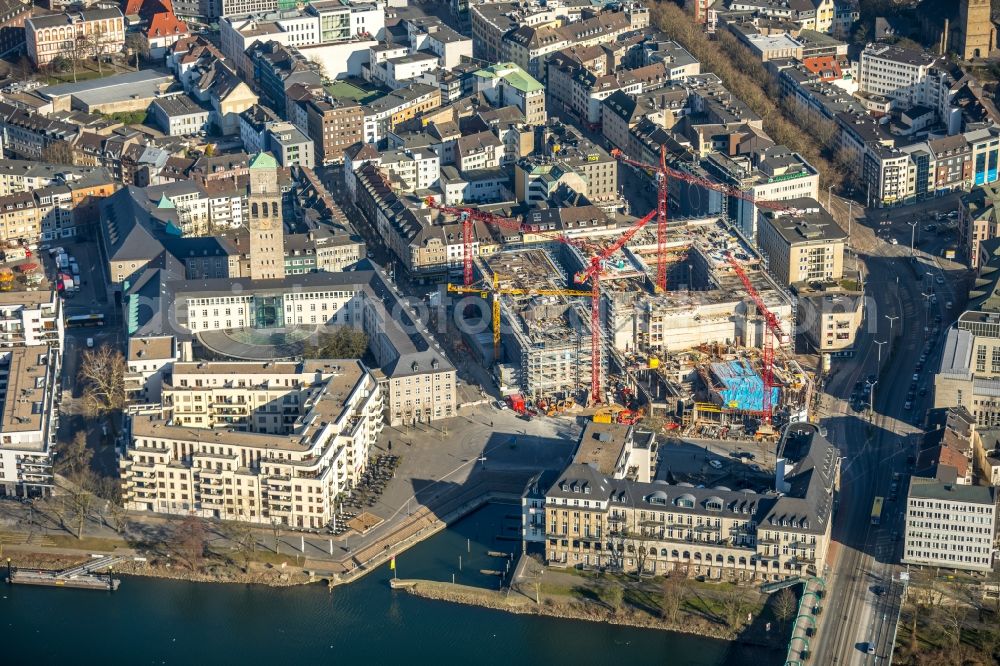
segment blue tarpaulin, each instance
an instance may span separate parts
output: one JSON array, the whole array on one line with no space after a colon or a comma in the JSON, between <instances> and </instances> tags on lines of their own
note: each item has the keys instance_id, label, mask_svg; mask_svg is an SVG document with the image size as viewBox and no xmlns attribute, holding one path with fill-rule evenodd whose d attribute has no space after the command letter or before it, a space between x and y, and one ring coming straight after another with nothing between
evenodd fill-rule
<instances>
[{"instance_id":1,"label":"blue tarpaulin","mask_svg":"<svg viewBox=\"0 0 1000 666\"><path fill-rule=\"evenodd\" d=\"M739 360L711 364L713 373L724 387L720 392L724 408L745 411L758 412L763 410L763 401L764 389L762 377L745 360ZM771 388L771 406L777 405L779 392L775 386Z\"/></svg>"}]
</instances>

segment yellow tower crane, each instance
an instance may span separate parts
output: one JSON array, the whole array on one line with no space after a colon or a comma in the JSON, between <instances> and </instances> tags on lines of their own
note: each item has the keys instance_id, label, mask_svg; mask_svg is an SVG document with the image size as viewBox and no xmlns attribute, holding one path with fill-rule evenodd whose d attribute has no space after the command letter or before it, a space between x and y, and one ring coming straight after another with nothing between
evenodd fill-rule
<instances>
[{"instance_id":1,"label":"yellow tower crane","mask_svg":"<svg viewBox=\"0 0 1000 666\"><path fill-rule=\"evenodd\" d=\"M488 294L491 294L492 325L495 361L499 361L500 329L500 294L517 295L589 296L593 293L589 290L558 289L512 288L499 288L499 274L493 273L492 284L484 287L463 286L448 284L447 289L449 293L479 293L482 298L486 299Z\"/></svg>"}]
</instances>

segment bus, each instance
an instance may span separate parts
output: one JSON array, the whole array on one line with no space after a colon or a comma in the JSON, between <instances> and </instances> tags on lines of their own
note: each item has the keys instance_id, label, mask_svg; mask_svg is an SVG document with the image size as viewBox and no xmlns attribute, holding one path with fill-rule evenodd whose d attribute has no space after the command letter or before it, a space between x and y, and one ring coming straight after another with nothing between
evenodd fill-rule
<instances>
[{"instance_id":1,"label":"bus","mask_svg":"<svg viewBox=\"0 0 1000 666\"><path fill-rule=\"evenodd\" d=\"M871 525L879 525L884 501L883 497L875 497L872 510L871 517Z\"/></svg>"},{"instance_id":2,"label":"bus","mask_svg":"<svg viewBox=\"0 0 1000 666\"><path fill-rule=\"evenodd\" d=\"M74 315L66 318L65 323L67 328L72 328L94 326L102 326L105 322L105 316L102 314L87 314L85 315Z\"/></svg>"}]
</instances>

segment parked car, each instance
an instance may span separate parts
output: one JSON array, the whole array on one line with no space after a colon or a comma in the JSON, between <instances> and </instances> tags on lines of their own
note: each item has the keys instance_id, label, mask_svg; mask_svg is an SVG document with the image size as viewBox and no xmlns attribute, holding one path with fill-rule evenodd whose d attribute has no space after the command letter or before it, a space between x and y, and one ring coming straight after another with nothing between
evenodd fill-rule
<instances>
[{"instance_id":1,"label":"parked car","mask_svg":"<svg viewBox=\"0 0 1000 666\"><path fill-rule=\"evenodd\" d=\"M499 400L494 402L494 406L498 409L501 410L505 410L509 409L508 405L503 401Z\"/></svg>"},{"instance_id":2,"label":"parked car","mask_svg":"<svg viewBox=\"0 0 1000 666\"><path fill-rule=\"evenodd\" d=\"M919 381L919 376L918 372L915 372L912 376L912 381L916 382Z\"/></svg>"},{"instance_id":3,"label":"parked car","mask_svg":"<svg viewBox=\"0 0 1000 666\"><path fill-rule=\"evenodd\" d=\"M941 285L943 285L945 281L944 280L942 276L937 276L935 279L936 284Z\"/></svg>"},{"instance_id":4,"label":"parked car","mask_svg":"<svg viewBox=\"0 0 1000 666\"><path fill-rule=\"evenodd\" d=\"M720 469L723 467L722 463L718 460L709 460L709 465L715 469Z\"/></svg>"}]
</instances>

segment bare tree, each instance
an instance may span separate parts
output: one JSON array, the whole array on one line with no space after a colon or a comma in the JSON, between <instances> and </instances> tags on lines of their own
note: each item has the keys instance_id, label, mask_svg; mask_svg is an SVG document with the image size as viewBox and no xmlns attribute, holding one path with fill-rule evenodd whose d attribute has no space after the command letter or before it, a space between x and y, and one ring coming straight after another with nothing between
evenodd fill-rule
<instances>
[{"instance_id":1,"label":"bare tree","mask_svg":"<svg viewBox=\"0 0 1000 666\"><path fill-rule=\"evenodd\" d=\"M604 590L602 596L605 602L613 611L617 612L622 608L624 601L624 588L616 581L612 580L608 586Z\"/></svg>"},{"instance_id":2,"label":"bare tree","mask_svg":"<svg viewBox=\"0 0 1000 666\"><path fill-rule=\"evenodd\" d=\"M271 518L271 525L273 537L274 547L274 551L277 555L279 544L279 539L281 531L281 523L276 520L277 519Z\"/></svg>"},{"instance_id":3,"label":"bare tree","mask_svg":"<svg viewBox=\"0 0 1000 666\"><path fill-rule=\"evenodd\" d=\"M630 554L634 553L636 561L636 574L639 579L645 572L648 555L647 549L642 541L634 538L628 540L627 549Z\"/></svg>"},{"instance_id":4,"label":"bare tree","mask_svg":"<svg viewBox=\"0 0 1000 666\"><path fill-rule=\"evenodd\" d=\"M731 584L723 588L722 594L720 598L720 603L724 616L723 618L730 627L734 628L738 627L749 607L749 596L746 588L735 584Z\"/></svg>"},{"instance_id":5,"label":"bare tree","mask_svg":"<svg viewBox=\"0 0 1000 666\"><path fill-rule=\"evenodd\" d=\"M943 604L940 609L939 613L941 630L949 640L952 646L956 648L961 645L962 639L962 633L967 613L966 607L962 604L952 599L951 603Z\"/></svg>"},{"instance_id":6,"label":"bare tree","mask_svg":"<svg viewBox=\"0 0 1000 666\"><path fill-rule=\"evenodd\" d=\"M104 345L95 350L88 350L84 352L78 378L84 385L84 406L86 411L93 415L106 415L123 409L127 402L125 383L126 362L122 354L108 345Z\"/></svg>"},{"instance_id":7,"label":"bare tree","mask_svg":"<svg viewBox=\"0 0 1000 666\"><path fill-rule=\"evenodd\" d=\"M197 568L203 558L206 545L206 529L202 520L193 514L188 514L174 531L174 540L179 555L184 558L192 569Z\"/></svg>"},{"instance_id":8,"label":"bare tree","mask_svg":"<svg viewBox=\"0 0 1000 666\"><path fill-rule=\"evenodd\" d=\"M86 488L80 486L76 486L69 490L66 496L68 503L68 512L73 525L75 526L77 539L82 539L83 535L83 531L93 505L94 497L92 493Z\"/></svg>"},{"instance_id":9,"label":"bare tree","mask_svg":"<svg viewBox=\"0 0 1000 666\"><path fill-rule=\"evenodd\" d=\"M783 588L776 596L773 601L772 606L774 614L782 628L795 612L797 607L797 601L795 593L789 588Z\"/></svg>"},{"instance_id":10,"label":"bare tree","mask_svg":"<svg viewBox=\"0 0 1000 666\"><path fill-rule=\"evenodd\" d=\"M53 164L73 165L75 162L75 155L73 146L70 142L63 140L57 140L49 143L42 149L40 161Z\"/></svg>"},{"instance_id":11,"label":"bare tree","mask_svg":"<svg viewBox=\"0 0 1000 666\"><path fill-rule=\"evenodd\" d=\"M125 39L125 44L126 52L134 55L135 59L135 68L137 72L139 68L139 61L140 55L144 57L148 56L148 45L144 38L140 35L135 33L129 33Z\"/></svg>"},{"instance_id":12,"label":"bare tree","mask_svg":"<svg viewBox=\"0 0 1000 666\"><path fill-rule=\"evenodd\" d=\"M249 523L244 520L230 522L230 537L234 544L234 548L243 561L243 570L248 572L250 560L255 553L257 544L256 538Z\"/></svg>"},{"instance_id":13,"label":"bare tree","mask_svg":"<svg viewBox=\"0 0 1000 666\"><path fill-rule=\"evenodd\" d=\"M54 466L55 471L65 477L73 479L88 470L89 472L94 452L87 445L87 435L86 430L78 430L68 444L57 450Z\"/></svg>"},{"instance_id":14,"label":"bare tree","mask_svg":"<svg viewBox=\"0 0 1000 666\"><path fill-rule=\"evenodd\" d=\"M676 623L679 617L681 608L686 600L688 594L687 579L683 578L678 575L671 575L664 578L661 588L661 600L660 604L662 617L670 623Z\"/></svg>"}]
</instances>

